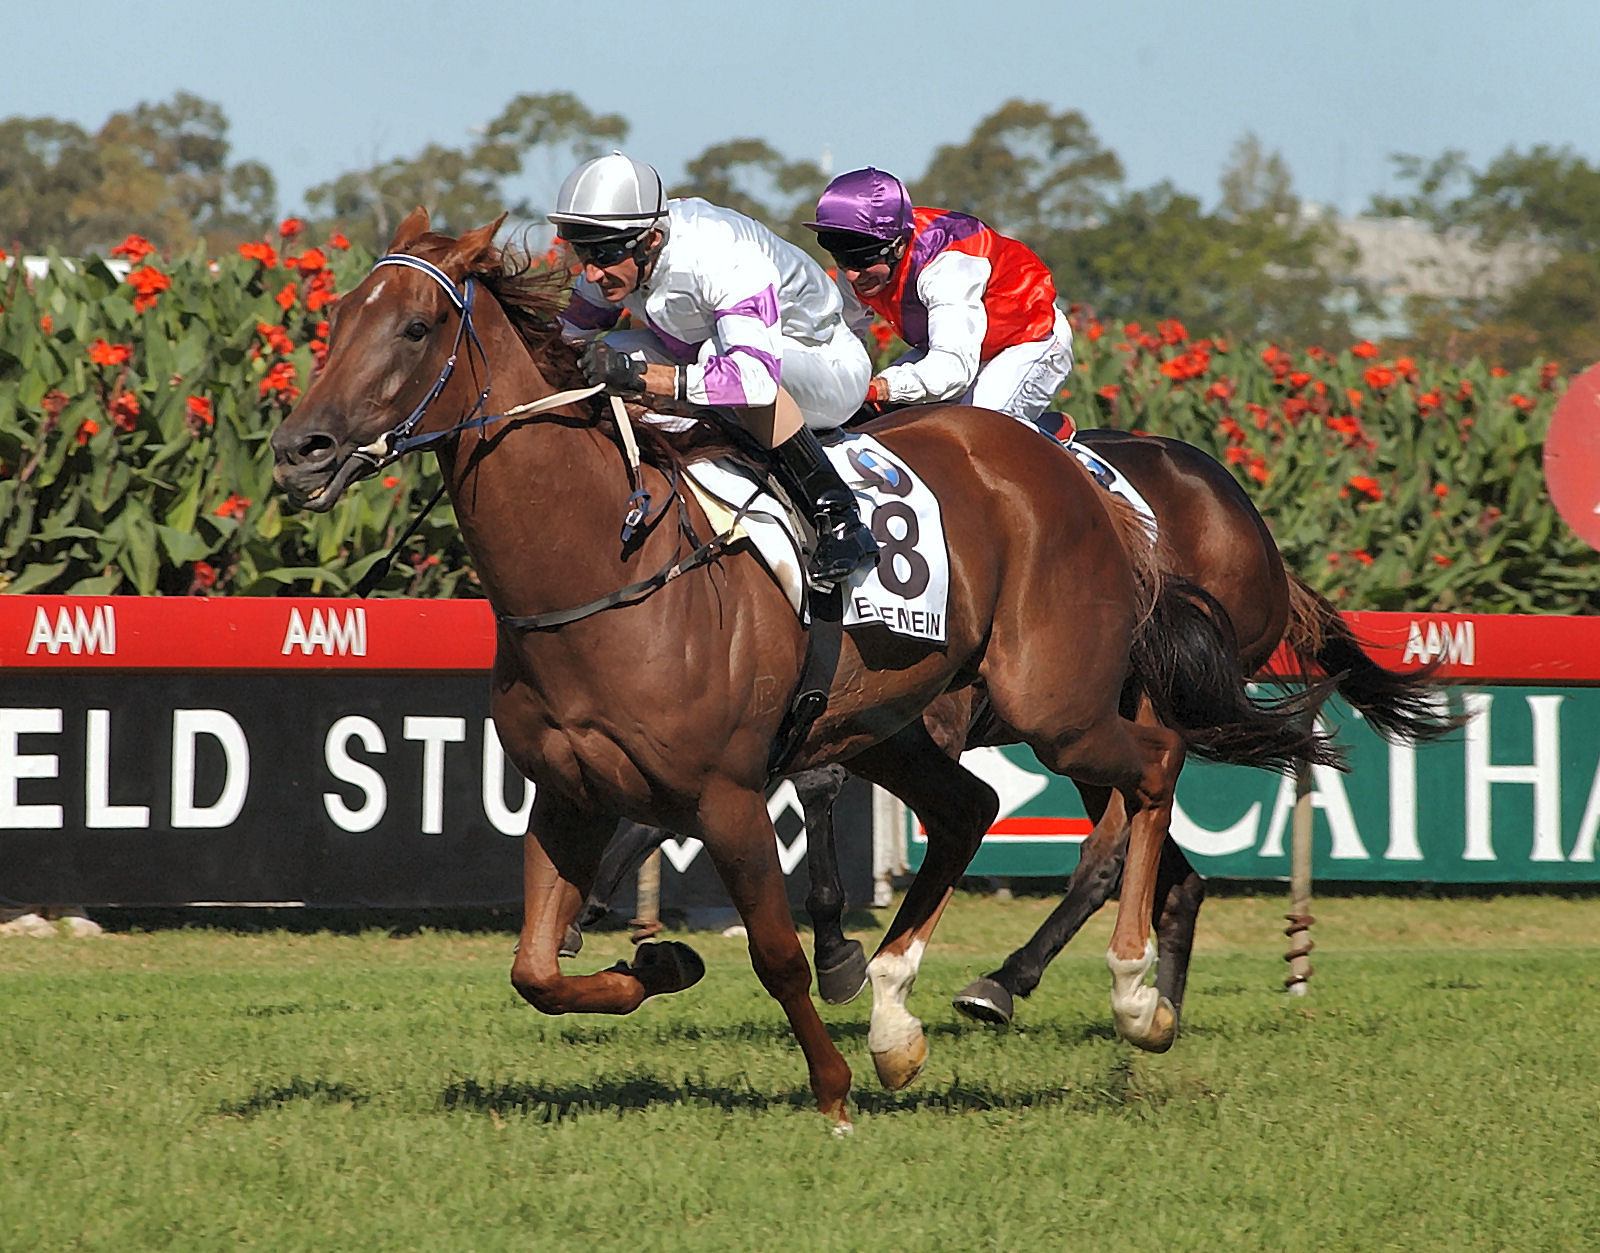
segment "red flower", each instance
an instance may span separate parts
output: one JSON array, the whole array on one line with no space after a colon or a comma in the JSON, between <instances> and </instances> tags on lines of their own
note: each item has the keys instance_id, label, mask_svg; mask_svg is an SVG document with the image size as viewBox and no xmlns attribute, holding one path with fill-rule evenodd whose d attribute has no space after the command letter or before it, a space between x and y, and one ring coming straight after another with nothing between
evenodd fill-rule
<instances>
[{"instance_id":1,"label":"red flower","mask_svg":"<svg viewBox=\"0 0 1600 1253\"><path fill-rule=\"evenodd\" d=\"M140 412L140 407L136 396L127 392L121 392L109 403L109 413L118 428L124 431L134 431Z\"/></svg>"},{"instance_id":2,"label":"red flower","mask_svg":"<svg viewBox=\"0 0 1600 1253\"><path fill-rule=\"evenodd\" d=\"M1374 560L1372 556L1364 550L1359 549L1351 551L1350 556L1365 566L1371 566Z\"/></svg>"},{"instance_id":3,"label":"red flower","mask_svg":"<svg viewBox=\"0 0 1600 1253\"><path fill-rule=\"evenodd\" d=\"M1097 341L1104 335L1104 328L1101 322L1097 320L1094 320L1089 323L1085 333L1091 343Z\"/></svg>"},{"instance_id":4,"label":"red flower","mask_svg":"<svg viewBox=\"0 0 1600 1253\"><path fill-rule=\"evenodd\" d=\"M1509 403L1514 407L1524 412L1532 410L1535 406L1535 401L1519 393L1513 393L1508 399Z\"/></svg>"},{"instance_id":5,"label":"red flower","mask_svg":"<svg viewBox=\"0 0 1600 1253\"><path fill-rule=\"evenodd\" d=\"M1473 382L1469 379L1463 379L1455 395L1456 402L1464 402L1472 397L1474 393Z\"/></svg>"},{"instance_id":6,"label":"red flower","mask_svg":"<svg viewBox=\"0 0 1600 1253\"><path fill-rule=\"evenodd\" d=\"M293 352L295 347L282 326L258 321L257 328L258 332L266 339L268 345L273 351L286 355Z\"/></svg>"},{"instance_id":7,"label":"red flower","mask_svg":"<svg viewBox=\"0 0 1600 1253\"><path fill-rule=\"evenodd\" d=\"M263 397L274 396L281 402L291 404L299 397L300 393L297 383L297 375L293 364L287 361L278 361L260 382L260 392Z\"/></svg>"},{"instance_id":8,"label":"red flower","mask_svg":"<svg viewBox=\"0 0 1600 1253\"><path fill-rule=\"evenodd\" d=\"M1098 389L1098 396L1109 401L1117 399L1120 393L1120 385L1114 383L1105 385Z\"/></svg>"},{"instance_id":9,"label":"red flower","mask_svg":"<svg viewBox=\"0 0 1600 1253\"><path fill-rule=\"evenodd\" d=\"M147 257L157 251L144 237L131 233L126 236L123 242L111 249L111 256L125 256L132 265L137 265Z\"/></svg>"},{"instance_id":10,"label":"red flower","mask_svg":"<svg viewBox=\"0 0 1600 1253\"><path fill-rule=\"evenodd\" d=\"M303 273L311 273L324 269L327 263L327 258L320 248L312 247L297 258L286 259L285 266L292 266L299 269Z\"/></svg>"},{"instance_id":11,"label":"red flower","mask_svg":"<svg viewBox=\"0 0 1600 1253\"><path fill-rule=\"evenodd\" d=\"M1496 366L1491 368L1489 372L1491 377L1498 378L1505 377L1507 373L1506 367Z\"/></svg>"},{"instance_id":12,"label":"red flower","mask_svg":"<svg viewBox=\"0 0 1600 1253\"><path fill-rule=\"evenodd\" d=\"M1270 474L1264 455L1257 453L1252 456L1248 469L1249 476L1260 483L1264 484L1269 480Z\"/></svg>"},{"instance_id":13,"label":"red flower","mask_svg":"<svg viewBox=\"0 0 1600 1253\"><path fill-rule=\"evenodd\" d=\"M1393 385L1397 379L1395 373L1387 367L1376 366L1367 369L1363 376L1368 387L1376 391L1385 389Z\"/></svg>"},{"instance_id":14,"label":"red flower","mask_svg":"<svg viewBox=\"0 0 1600 1253\"><path fill-rule=\"evenodd\" d=\"M188 415L197 423L208 426L213 425L214 419L211 400L207 397L189 396L186 402Z\"/></svg>"},{"instance_id":15,"label":"red flower","mask_svg":"<svg viewBox=\"0 0 1600 1253\"><path fill-rule=\"evenodd\" d=\"M90 360L95 364L105 366L119 365L128 362L131 357L131 347L127 345L112 345L100 337L92 342L89 351Z\"/></svg>"},{"instance_id":16,"label":"red flower","mask_svg":"<svg viewBox=\"0 0 1600 1253\"><path fill-rule=\"evenodd\" d=\"M1223 376L1210 383L1204 394L1205 399L1226 404L1234 395L1235 384L1230 378Z\"/></svg>"},{"instance_id":17,"label":"red flower","mask_svg":"<svg viewBox=\"0 0 1600 1253\"><path fill-rule=\"evenodd\" d=\"M293 217L283 219L278 228L280 236L288 238L298 235L303 227L302 220Z\"/></svg>"},{"instance_id":18,"label":"red flower","mask_svg":"<svg viewBox=\"0 0 1600 1253\"><path fill-rule=\"evenodd\" d=\"M1245 462L1249 456L1248 450L1241 446L1231 444L1225 450L1225 459L1228 464L1236 465Z\"/></svg>"},{"instance_id":19,"label":"red flower","mask_svg":"<svg viewBox=\"0 0 1600 1253\"><path fill-rule=\"evenodd\" d=\"M1353 346L1350 350L1352 356L1369 359L1379 356L1379 349L1369 341L1363 340Z\"/></svg>"},{"instance_id":20,"label":"red flower","mask_svg":"<svg viewBox=\"0 0 1600 1253\"><path fill-rule=\"evenodd\" d=\"M264 242L241 244L238 251L241 256L259 262L263 267L268 269L275 268L278 262L277 254L273 247Z\"/></svg>"},{"instance_id":21,"label":"red flower","mask_svg":"<svg viewBox=\"0 0 1600 1253\"><path fill-rule=\"evenodd\" d=\"M1396 373L1414 385L1419 381L1419 373L1414 359L1407 357L1401 357L1396 360L1394 367Z\"/></svg>"},{"instance_id":22,"label":"red flower","mask_svg":"<svg viewBox=\"0 0 1600 1253\"><path fill-rule=\"evenodd\" d=\"M1441 554L1436 554L1431 558L1434 562L1442 567L1448 567L1453 565L1453 560L1450 558Z\"/></svg>"},{"instance_id":23,"label":"red flower","mask_svg":"<svg viewBox=\"0 0 1600 1253\"><path fill-rule=\"evenodd\" d=\"M1539 387L1543 390L1550 390L1560 373L1560 364L1556 361L1546 361L1541 365L1539 379Z\"/></svg>"},{"instance_id":24,"label":"red flower","mask_svg":"<svg viewBox=\"0 0 1600 1253\"><path fill-rule=\"evenodd\" d=\"M1299 389L1303 388L1312 381L1312 376L1308 373L1300 371L1295 371L1288 374L1288 380L1292 387Z\"/></svg>"},{"instance_id":25,"label":"red flower","mask_svg":"<svg viewBox=\"0 0 1600 1253\"><path fill-rule=\"evenodd\" d=\"M192 568L192 586L197 591L205 591L211 589L216 584L218 577L218 572L212 565L203 561L196 561Z\"/></svg>"},{"instance_id":26,"label":"red flower","mask_svg":"<svg viewBox=\"0 0 1600 1253\"><path fill-rule=\"evenodd\" d=\"M1166 319L1159 324L1158 329L1161 342L1167 345L1174 345L1184 342L1188 336L1187 331L1183 324L1175 319Z\"/></svg>"},{"instance_id":27,"label":"red flower","mask_svg":"<svg viewBox=\"0 0 1600 1253\"><path fill-rule=\"evenodd\" d=\"M1380 500L1382 496L1381 488L1377 480L1369 476L1357 475L1350 478L1348 486L1374 500Z\"/></svg>"},{"instance_id":28,"label":"red flower","mask_svg":"<svg viewBox=\"0 0 1600 1253\"><path fill-rule=\"evenodd\" d=\"M341 250L348 250L350 246L350 242L343 233L336 231L329 237L328 246Z\"/></svg>"},{"instance_id":29,"label":"red flower","mask_svg":"<svg viewBox=\"0 0 1600 1253\"><path fill-rule=\"evenodd\" d=\"M250 504L250 500L236 494L230 494L227 499L215 508L214 515L220 517L231 517L237 520L243 520Z\"/></svg>"},{"instance_id":30,"label":"red flower","mask_svg":"<svg viewBox=\"0 0 1600 1253\"><path fill-rule=\"evenodd\" d=\"M1432 489L1434 495L1440 498L1446 497L1449 493L1449 489L1447 485L1443 483L1436 483Z\"/></svg>"},{"instance_id":31,"label":"red flower","mask_svg":"<svg viewBox=\"0 0 1600 1253\"><path fill-rule=\"evenodd\" d=\"M871 325L870 330L873 338L876 342L880 352L886 350L894 335L892 327L886 322L880 319L875 319Z\"/></svg>"},{"instance_id":32,"label":"red flower","mask_svg":"<svg viewBox=\"0 0 1600 1253\"><path fill-rule=\"evenodd\" d=\"M133 303L136 311L142 312L155 306L158 293L170 289L171 281L167 275L152 266L145 265L140 268L131 271L125 280L138 292Z\"/></svg>"},{"instance_id":33,"label":"red flower","mask_svg":"<svg viewBox=\"0 0 1600 1253\"><path fill-rule=\"evenodd\" d=\"M1442 396L1437 389L1422 394L1417 397L1418 412L1423 416L1428 416L1438 411L1442 405Z\"/></svg>"},{"instance_id":34,"label":"red flower","mask_svg":"<svg viewBox=\"0 0 1600 1253\"><path fill-rule=\"evenodd\" d=\"M98 433L100 429L99 424L92 419L85 419L79 425L76 436L77 443L80 447L85 444L89 438Z\"/></svg>"},{"instance_id":35,"label":"red flower","mask_svg":"<svg viewBox=\"0 0 1600 1253\"><path fill-rule=\"evenodd\" d=\"M51 315L47 313L41 316L40 321L41 330L47 335L51 333L53 326L53 320Z\"/></svg>"},{"instance_id":36,"label":"red flower","mask_svg":"<svg viewBox=\"0 0 1600 1253\"><path fill-rule=\"evenodd\" d=\"M387 475L382 480L382 486L386 488L396 488L400 483L400 479L394 475Z\"/></svg>"},{"instance_id":37,"label":"red flower","mask_svg":"<svg viewBox=\"0 0 1600 1253\"><path fill-rule=\"evenodd\" d=\"M295 303L297 292L297 284L291 283L285 285L274 299L279 306L286 311Z\"/></svg>"},{"instance_id":38,"label":"red flower","mask_svg":"<svg viewBox=\"0 0 1600 1253\"><path fill-rule=\"evenodd\" d=\"M1351 388L1346 390L1346 399L1352 409L1359 408L1365 399L1365 394L1359 390Z\"/></svg>"}]
</instances>

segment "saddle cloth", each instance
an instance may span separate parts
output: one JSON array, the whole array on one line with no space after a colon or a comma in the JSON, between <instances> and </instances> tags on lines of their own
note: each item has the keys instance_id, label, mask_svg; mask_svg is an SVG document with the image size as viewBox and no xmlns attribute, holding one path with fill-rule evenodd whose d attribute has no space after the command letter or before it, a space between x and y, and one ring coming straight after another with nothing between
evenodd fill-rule
<instances>
[{"instance_id":1,"label":"saddle cloth","mask_svg":"<svg viewBox=\"0 0 1600 1253\"><path fill-rule=\"evenodd\" d=\"M879 566L855 574L844 591L844 627L880 624L896 634L944 643L950 562L939 503L930 489L872 436L851 432L826 446L827 455L855 495L862 518L879 540ZM725 460L687 466L689 479L717 532L746 535L802 619L806 616L798 520L746 467Z\"/></svg>"}]
</instances>

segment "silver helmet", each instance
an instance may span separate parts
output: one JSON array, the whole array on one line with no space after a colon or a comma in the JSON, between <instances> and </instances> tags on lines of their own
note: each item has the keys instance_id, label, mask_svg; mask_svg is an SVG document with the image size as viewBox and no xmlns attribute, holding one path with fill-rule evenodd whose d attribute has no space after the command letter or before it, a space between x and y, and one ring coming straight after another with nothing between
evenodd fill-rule
<instances>
[{"instance_id":1,"label":"silver helmet","mask_svg":"<svg viewBox=\"0 0 1600 1253\"><path fill-rule=\"evenodd\" d=\"M614 151L608 155L589 160L575 169L565 180L556 198L556 208L546 216L558 226L562 238L632 235L653 228L667 230L667 203L661 178L653 167Z\"/></svg>"}]
</instances>

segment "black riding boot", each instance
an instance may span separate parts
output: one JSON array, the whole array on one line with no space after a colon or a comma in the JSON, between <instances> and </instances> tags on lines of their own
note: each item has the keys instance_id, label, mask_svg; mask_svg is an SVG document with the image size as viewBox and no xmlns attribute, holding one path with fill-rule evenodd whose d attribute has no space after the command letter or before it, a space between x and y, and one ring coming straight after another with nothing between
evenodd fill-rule
<instances>
[{"instance_id":1,"label":"black riding boot","mask_svg":"<svg viewBox=\"0 0 1600 1253\"><path fill-rule=\"evenodd\" d=\"M815 583L842 584L857 570L876 563L878 544L860 518L853 494L841 479L813 433L804 427L773 450L773 465L780 482L798 507L807 511L817 532L817 546L808 568Z\"/></svg>"}]
</instances>

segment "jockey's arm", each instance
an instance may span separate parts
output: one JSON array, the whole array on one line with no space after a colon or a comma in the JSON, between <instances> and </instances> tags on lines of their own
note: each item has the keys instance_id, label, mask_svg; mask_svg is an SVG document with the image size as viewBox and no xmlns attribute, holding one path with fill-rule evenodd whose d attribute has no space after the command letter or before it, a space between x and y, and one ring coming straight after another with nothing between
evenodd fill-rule
<instances>
[{"instance_id":1,"label":"jockey's arm","mask_svg":"<svg viewBox=\"0 0 1600 1253\"><path fill-rule=\"evenodd\" d=\"M928 341L920 358L907 359L886 368L879 377L887 385L889 401L906 404L943 400L961 396L971 385L980 368L982 343L988 328L983 296L992 270L987 259L952 250L931 259L918 278L917 293L928 312Z\"/></svg>"},{"instance_id":2,"label":"jockey's arm","mask_svg":"<svg viewBox=\"0 0 1600 1253\"><path fill-rule=\"evenodd\" d=\"M620 307L607 301L589 281L581 277L575 281L568 306L559 316L560 333L564 342L571 344L585 343L615 326L620 316Z\"/></svg>"}]
</instances>

